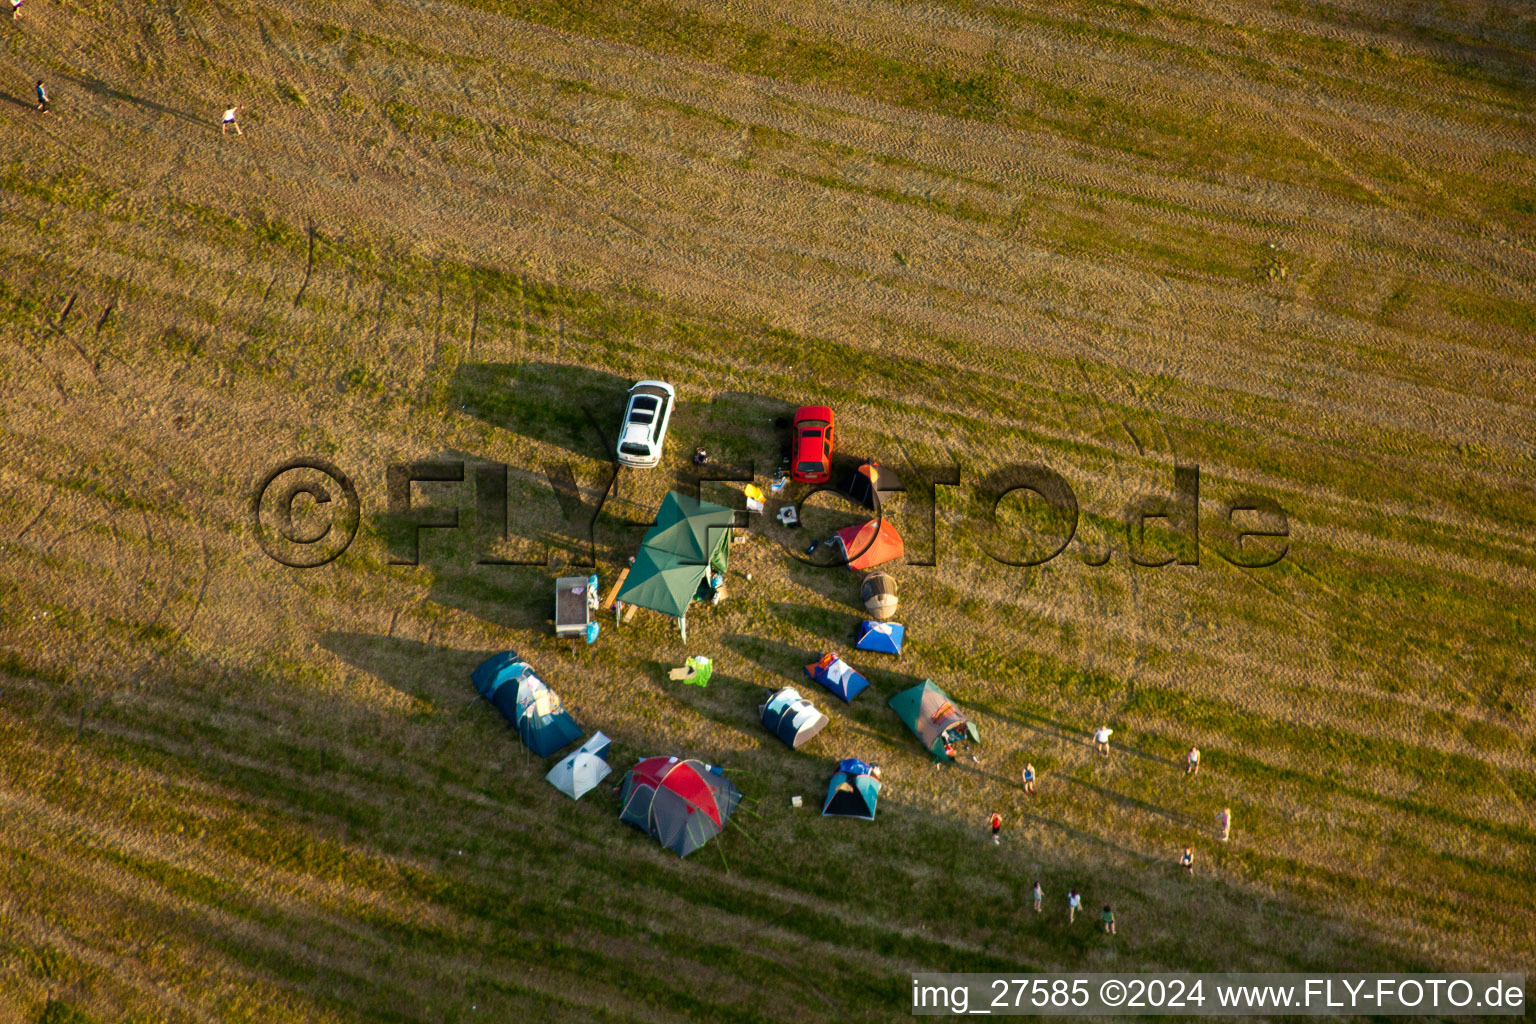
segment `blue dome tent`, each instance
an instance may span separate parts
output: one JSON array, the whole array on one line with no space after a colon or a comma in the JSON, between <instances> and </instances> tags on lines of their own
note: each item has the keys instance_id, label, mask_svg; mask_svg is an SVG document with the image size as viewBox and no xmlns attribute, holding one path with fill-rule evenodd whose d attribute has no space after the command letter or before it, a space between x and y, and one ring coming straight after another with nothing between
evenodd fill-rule
<instances>
[{"instance_id":1,"label":"blue dome tent","mask_svg":"<svg viewBox=\"0 0 1536 1024\"><path fill-rule=\"evenodd\" d=\"M514 723L524 744L540 757L546 757L581 738L581 729L563 706L558 697L514 651L505 651L486 660L471 675L478 694L493 703L509 722Z\"/></svg>"},{"instance_id":2,"label":"blue dome tent","mask_svg":"<svg viewBox=\"0 0 1536 1024\"><path fill-rule=\"evenodd\" d=\"M881 783L875 773L879 770L860 759L850 758L842 760L830 781L822 816L841 816L858 818L864 820L874 820Z\"/></svg>"},{"instance_id":3,"label":"blue dome tent","mask_svg":"<svg viewBox=\"0 0 1536 1024\"><path fill-rule=\"evenodd\" d=\"M860 650L900 655L904 639L904 626L898 623L880 622L866 620L861 623L855 647Z\"/></svg>"},{"instance_id":4,"label":"blue dome tent","mask_svg":"<svg viewBox=\"0 0 1536 1024\"><path fill-rule=\"evenodd\" d=\"M868 680L856 671L835 653L826 651L816 663L805 666L806 673L817 682L826 687L846 702L850 702L869 685Z\"/></svg>"}]
</instances>

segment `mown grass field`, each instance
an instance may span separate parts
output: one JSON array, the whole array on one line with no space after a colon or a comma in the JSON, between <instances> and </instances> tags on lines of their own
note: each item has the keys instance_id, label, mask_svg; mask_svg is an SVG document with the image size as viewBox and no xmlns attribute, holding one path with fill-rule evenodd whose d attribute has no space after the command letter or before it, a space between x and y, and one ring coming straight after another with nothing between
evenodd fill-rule
<instances>
[{"instance_id":1,"label":"mown grass field","mask_svg":"<svg viewBox=\"0 0 1536 1024\"><path fill-rule=\"evenodd\" d=\"M1522 4L1275 0L1143 3L484 0L402 3L28 0L0 66L0 1021L881 1021L906 1016L911 971L1521 969L1536 957L1536 484L1536 20ZM900 662L859 657L874 686L847 708L801 686L834 720L814 745L794 754L757 726L755 705L825 647L846 651L859 617L856 577L793 559L809 538L762 524L733 554L732 599L691 616L689 642L648 614L579 651L550 637L553 576L587 550L582 525L610 484L605 440L633 378L670 379L681 392L665 470L619 474L591 532L601 571L611 579L696 443L765 477L779 456L773 421L804 401L836 406L844 451L959 471L963 485L908 492L892 509L916 565L898 566L910 643ZM478 660L508 646L528 654L585 725L615 739L617 769L655 752L722 763L748 797L735 828L684 862L620 823L607 788L571 803L468 684ZM250 492L272 467L301 454L329 459L357 481L362 525L350 551L321 569L291 570L263 554L250 521ZM1083 511L1076 540L1045 567L1001 566L974 481L1020 461L1046 463L1070 481ZM405 535L386 513L385 466L430 457L509 465L512 531L499 545L478 534L470 485L421 484L417 501L464 508L462 530L425 532L419 566L398 565ZM1170 493L1175 464L1201 468L1200 564L1132 567L1119 514L1137 495ZM930 675L978 718L979 760L936 771L883 701ZM1274 499L1291 522L1285 559L1246 571L1220 558L1222 504L1249 493ZM887 783L875 824L819 819L814 811L836 758L878 761ZM1070 887L1117 909L1118 936L1065 922ZM689 652L717 659L707 690L666 680ZM1116 728L1112 759L1095 758L1087 734L1102 721ZM244 136L219 136L218 112L244 102ZM1233 841L1214 842L1213 814L1233 808ZM1007 818L1001 849L983 836L991 810ZM1042 777L1032 800L1016 784L1026 760ZM551 567L480 566L485 551ZM1198 778L1181 777L1191 743L1206 755ZM55 97L46 115L29 102L39 77ZM1026 897L1036 876L1048 894L1039 918Z\"/></svg>"}]
</instances>

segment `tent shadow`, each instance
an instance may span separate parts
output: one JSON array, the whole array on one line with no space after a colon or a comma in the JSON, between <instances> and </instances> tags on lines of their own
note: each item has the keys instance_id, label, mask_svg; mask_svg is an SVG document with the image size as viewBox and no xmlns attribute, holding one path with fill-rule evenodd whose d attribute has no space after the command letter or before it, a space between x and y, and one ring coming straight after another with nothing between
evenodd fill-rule
<instances>
[{"instance_id":1,"label":"tent shadow","mask_svg":"<svg viewBox=\"0 0 1536 1024\"><path fill-rule=\"evenodd\" d=\"M500 542L504 539L535 542L517 559L529 565L495 565L499 568L549 568L559 557L585 559L593 552L587 547L586 520L598 495L577 492L574 479L552 479L538 471L532 485L551 494L543 511L520 505L512 491L522 467L502 465L468 452L445 448L400 466L391 463L389 470L410 468L407 478L386 471L386 486L393 489L408 481L408 490L389 494L385 507L370 514L371 533L381 538L390 564L474 567L493 563ZM481 513L482 471L492 474L483 483L495 487L506 481L498 508ZM594 523L591 540L596 547L598 528ZM394 513L392 507L409 510Z\"/></svg>"},{"instance_id":2,"label":"tent shadow","mask_svg":"<svg viewBox=\"0 0 1536 1024\"><path fill-rule=\"evenodd\" d=\"M375 677L397 691L444 708L452 709L460 703L478 698L468 679L474 668L495 652L460 650L392 636L351 632L325 633L318 641L320 647L335 655L351 666Z\"/></svg>"},{"instance_id":3,"label":"tent shadow","mask_svg":"<svg viewBox=\"0 0 1536 1024\"><path fill-rule=\"evenodd\" d=\"M770 604L771 612L777 619L803 630L814 637L815 652L808 657L807 661L815 661L820 652L830 650L851 650L856 636L856 630L860 620L842 611L804 603L780 601Z\"/></svg>"},{"instance_id":4,"label":"tent shadow","mask_svg":"<svg viewBox=\"0 0 1536 1024\"><path fill-rule=\"evenodd\" d=\"M460 611L503 629L552 633L554 617L554 584L560 570L529 567L480 566L462 570L443 570L436 575L427 600ZM572 569L571 574L586 574L586 569Z\"/></svg>"},{"instance_id":5,"label":"tent shadow","mask_svg":"<svg viewBox=\"0 0 1536 1024\"><path fill-rule=\"evenodd\" d=\"M815 661L817 654L804 648L759 636L734 633L725 635L722 639L725 645L749 661L754 662L775 677L808 679L804 672L804 666Z\"/></svg>"}]
</instances>

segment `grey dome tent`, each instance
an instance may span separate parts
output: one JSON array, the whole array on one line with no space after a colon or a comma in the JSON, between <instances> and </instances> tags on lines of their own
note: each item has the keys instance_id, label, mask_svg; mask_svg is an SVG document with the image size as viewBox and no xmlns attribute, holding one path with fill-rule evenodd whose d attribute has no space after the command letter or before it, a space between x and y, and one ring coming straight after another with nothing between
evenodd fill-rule
<instances>
[{"instance_id":1,"label":"grey dome tent","mask_svg":"<svg viewBox=\"0 0 1536 1024\"><path fill-rule=\"evenodd\" d=\"M873 572L866 576L861 586L861 598L866 609L873 619L884 621L894 615L899 604L896 581L888 572Z\"/></svg>"},{"instance_id":2,"label":"grey dome tent","mask_svg":"<svg viewBox=\"0 0 1536 1024\"><path fill-rule=\"evenodd\" d=\"M760 708L762 725L793 749L797 749L819 734L829 723L828 717L800 695L795 688L786 686L772 694Z\"/></svg>"},{"instance_id":3,"label":"grey dome tent","mask_svg":"<svg viewBox=\"0 0 1536 1024\"><path fill-rule=\"evenodd\" d=\"M620 819L654 837L665 847L685 857L719 834L740 802L742 795L735 785L724 778L722 769L691 759L661 756L644 759L627 772L622 784Z\"/></svg>"}]
</instances>

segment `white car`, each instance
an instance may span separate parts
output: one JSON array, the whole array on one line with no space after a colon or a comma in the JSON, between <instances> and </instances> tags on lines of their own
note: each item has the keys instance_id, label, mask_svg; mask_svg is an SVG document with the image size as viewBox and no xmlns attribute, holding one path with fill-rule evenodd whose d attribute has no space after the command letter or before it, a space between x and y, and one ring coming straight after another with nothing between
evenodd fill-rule
<instances>
[{"instance_id":1,"label":"white car","mask_svg":"<svg viewBox=\"0 0 1536 1024\"><path fill-rule=\"evenodd\" d=\"M669 383L653 380L642 380L631 386L617 446L617 459L622 465L639 468L655 467L660 462L666 433L675 399L675 390Z\"/></svg>"}]
</instances>

